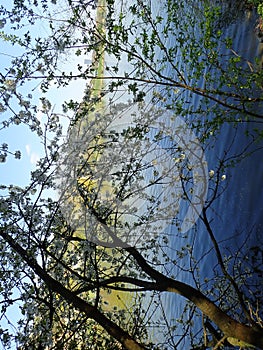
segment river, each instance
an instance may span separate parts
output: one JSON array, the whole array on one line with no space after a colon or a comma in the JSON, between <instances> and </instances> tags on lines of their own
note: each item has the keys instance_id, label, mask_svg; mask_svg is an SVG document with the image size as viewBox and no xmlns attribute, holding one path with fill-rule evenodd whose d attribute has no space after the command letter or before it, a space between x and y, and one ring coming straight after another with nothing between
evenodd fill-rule
<instances>
[{"instance_id":1,"label":"river","mask_svg":"<svg viewBox=\"0 0 263 350\"><path fill-rule=\"evenodd\" d=\"M263 141L252 142L253 138L263 127L261 120L251 122L225 123L213 134L209 128L209 137L198 143L204 148L207 171L204 182L207 186L206 193L208 202L213 196L214 190L218 189L218 195L212 202L207 212L208 219L222 255L228 262L229 271L238 280L238 275L254 256L262 242L261 236L263 221L263 201L262 176L263 172L262 151ZM211 299L216 299L219 294L224 292L224 285L218 276L222 275L218 262L214 246L201 219L196 218L196 224L187 230L180 230L180 226L173 223L162 229L168 238L168 244L160 254L160 260L167 257L169 262L159 261L160 269L164 269L165 273L179 280L201 288ZM192 337L200 336L201 314L194 315L192 308L185 308L185 301L182 297L168 293L164 293L153 298L146 297L147 302L142 304L148 311L145 317L145 325L150 329L150 333L155 340L166 343L168 349L175 349L178 342L178 349L190 349L190 344L183 335L189 333L188 324L189 320L194 322ZM249 70L256 56L262 62L262 54L263 44L259 42L255 32L256 12L246 11L237 8L225 13L223 19L217 23L225 38L232 37L231 53L234 57L238 53L245 57L244 67ZM181 116L187 122L192 122L193 118L206 121L209 117L203 113L207 106L207 113L211 113L210 108L212 104L214 113L217 105L213 102L204 102L204 98L190 92L186 90L178 94L178 98L183 104L183 109L190 112ZM175 65L182 74L193 78L194 74L186 68L186 62L188 58L178 54L176 58ZM163 120L174 133L173 138L180 141L177 134L178 126L174 120L167 120L167 114ZM122 119L117 118L113 127L126 125L130 122L128 114ZM122 91L114 96L117 102L126 102L132 95L126 96ZM180 207L179 222L183 221L187 211L185 203ZM228 57L230 50L223 46L217 47L222 57ZM173 76L175 72L172 64L167 64L165 72L167 76ZM192 8L193 19L189 26L199 19L195 15L195 11L200 10L196 2ZM151 4L154 12L160 12L161 3L154 0ZM207 85L201 75L196 83L193 79L191 83L203 87ZM258 288L259 281L252 281L256 288L246 286L246 290L253 293ZM169 139L159 144L158 153L160 148L169 149ZM197 135L202 139L205 127L205 123L201 128L195 130ZM175 45L172 35L166 42L168 49ZM120 69L127 70L127 63L123 58ZM107 57L106 61L109 65L114 64L112 57ZM216 84L221 76L215 76L213 88L217 88ZM228 167L222 167L221 160L228 160ZM165 104L173 104L174 100L167 98ZM150 163L156 160L150 156L146 160ZM195 113L200 107L204 108L201 114ZM222 113L228 114L227 108L222 108ZM193 143L194 138L188 134L189 140ZM181 320L183 314L183 321L177 329L176 327ZM153 251L150 255L152 259L156 258ZM163 331L169 323L168 331ZM147 301L152 303L148 309ZM159 188L155 194L159 197ZM230 166L230 159L235 163ZM169 152L165 153L161 155L165 157ZM165 204L161 207L165 211ZM242 289L242 280L239 281ZM141 210L146 209L141 205ZM160 87L160 93L164 92ZM260 108L256 111L260 114ZM218 282L217 287L213 287ZM159 323L159 328L155 326Z\"/></svg>"},{"instance_id":2,"label":"river","mask_svg":"<svg viewBox=\"0 0 263 350\"><path fill-rule=\"evenodd\" d=\"M221 194L213 203L208 211L208 218L221 251L222 256L229 257L229 268L231 273L236 274L232 267L237 258L242 261L242 254L238 257L237 252L247 251L251 258L258 247L262 250L263 200L263 193L262 178L263 172L262 149L263 144L262 140L248 147L252 139L248 134L254 134L253 129L263 130L263 125L261 121L236 124L225 124L215 136L210 136L208 145L205 150L205 155L209 170L216 171L220 164L220 159L235 157L243 152L250 152L248 157L238 157L239 163L222 170L218 179ZM209 290L217 275L220 274L215 251L201 220L199 220L196 227L187 232L187 239L183 238L176 226L170 226L168 231L169 241L169 248L166 252L171 260L176 261L168 267L169 274L180 280L196 286L201 285L203 290ZM262 62L263 44L259 42L255 30L257 16L254 11L243 12L227 24L223 25L222 29L226 38L230 36L233 40L232 51L241 54L250 62L254 62L255 56ZM166 293L157 297L157 303L162 306L157 313L160 324L166 324L165 316L172 327L185 311L185 301L179 296ZM166 345L173 348L187 330L187 326L166 334L152 331L153 338L160 340L166 338ZM182 97L193 107L197 109L202 103L202 99L198 95L190 96L187 91ZM183 259L179 259L179 253L180 247L188 244L191 249L193 260L187 253ZM190 345L187 341L182 341L177 349L188 349ZM179 59L176 63L183 70L184 62ZM158 12L159 2L153 2L153 8ZM167 75L173 75L172 67L167 67ZM193 328L198 334L200 327L200 322ZM191 308L185 314L192 318ZM227 51L220 51L224 55L229 55ZM200 78L199 84L203 87L204 83ZM213 194L209 189L208 198ZM195 269L198 262L199 270ZM263 112L258 108L257 113ZM214 292L213 299L218 293ZM211 183L215 180L211 178ZM259 285L263 282L259 280Z\"/></svg>"},{"instance_id":3,"label":"river","mask_svg":"<svg viewBox=\"0 0 263 350\"><path fill-rule=\"evenodd\" d=\"M261 242L263 219L263 193L262 178L263 172L262 149L263 144L262 140L249 149L254 152L232 167L225 169L221 180L222 194L213 204L209 213L209 217L216 238L220 245L222 255L234 257L235 252L240 251L242 244L255 248L260 246ZM209 170L216 170L219 165L219 159L223 158L227 152L229 157L236 155L246 148L251 139L244 134L247 129L251 132L254 128L262 129L262 125L259 121L235 126L227 124L222 127L219 133L213 138L212 147L207 147L205 154ZM224 28L224 36L233 38L233 50L244 55L252 63L257 56L262 63L262 52L263 44L259 42L255 32L256 14L250 11L245 13ZM212 244L209 240L203 224L199 221L196 229L188 232L188 243L193 247L193 253L200 270L194 274L195 278L199 278L203 289L210 289L209 279L214 277L219 272L216 256ZM183 314L184 306L180 296L165 294L162 298L164 312L172 323ZM179 269L194 269L194 262L186 255L184 262L172 268L170 273L180 280L196 285L192 272L186 273ZM178 247L178 232L171 227L171 244L173 248ZM170 344L175 344L182 334L175 332L170 339ZM203 101L196 95L192 100L192 105L197 106ZM189 343L181 342L179 348L184 349L188 348ZM179 259L175 254L174 259ZM229 266L234 263L230 261Z\"/></svg>"}]
</instances>

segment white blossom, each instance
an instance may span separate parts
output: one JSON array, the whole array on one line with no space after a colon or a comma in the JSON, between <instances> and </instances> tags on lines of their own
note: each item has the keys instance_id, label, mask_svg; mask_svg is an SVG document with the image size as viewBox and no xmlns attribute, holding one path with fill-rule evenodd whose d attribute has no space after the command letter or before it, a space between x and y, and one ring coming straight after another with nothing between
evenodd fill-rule
<instances>
[{"instance_id":1,"label":"white blossom","mask_svg":"<svg viewBox=\"0 0 263 350\"><path fill-rule=\"evenodd\" d=\"M214 175L215 174L214 170L210 170L209 172L209 176L211 179Z\"/></svg>"},{"instance_id":2,"label":"white blossom","mask_svg":"<svg viewBox=\"0 0 263 350\"><path fill-rule=\"evenodd\" d=\"M7 90L13 92L15 91L16 87L16 82L14 80L10 79L6 79L5 82L6 91Z\"/></svg>"}]
</instances>

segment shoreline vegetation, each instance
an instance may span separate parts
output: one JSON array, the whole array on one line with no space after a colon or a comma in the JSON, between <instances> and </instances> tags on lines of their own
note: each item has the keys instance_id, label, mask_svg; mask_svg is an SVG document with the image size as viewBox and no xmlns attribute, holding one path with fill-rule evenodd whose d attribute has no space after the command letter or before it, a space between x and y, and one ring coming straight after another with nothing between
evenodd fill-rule
<instances>
[{"instance_id":1,"label":"shoreline vegetation","mask_svg":"<svg viewBox=\"0 0 263 350\"><path fill-rule=\"evenodd\" d=\"M77 121L73 127L73 131L74 137L79 137L80 139L87 128L87 124L93 122L96 111L105 110L106 106L106 102L104 97L105 81L104 77L105 71L105 60L104 45L106 45L102 43L98 45L96 52L95 49L92 54L91 66L94 76L86 85L86 90L82 101L79 106L76 116ZM114 308L118 308L120 310L126 309L126 312L130 312L133 303L138 296L136 292L132 293L134 294L121 291L100 290L101 306L106 311L110 311ZM107 0L98 0L95 19L96 23L97 32L99 36L105 36L106 6ZM98 147L103 141L100 136L93 140L94 143L88 148L93 149L92 154L88 154L87 158L90 163L96 163L100 156L100 151L95 151L95 142ZM87 191L91 190L97 184L89 176L87 177L80 177L78 182L85 187ZM106 271L110 276L112 267L110 263L106 261L102 261L100 267ZM252 4L251 2L247 2L247 8L251 10L257 8L256 4ZM77 235L81 238L85 237L85 228L79 230ZM88 295L96 297L96 290ZM107 249L109 253L112 248L107 248L101 247L102 250ZM111 255L116 258L116 252ZM90 101L93 101L93 107L90 102ZM259 21L263 18L260 16Z\"/></svg>"},{"instance_id":2,"label":"shoreline vegetation","mask_svg":"<svg viewBox=\"0 0 263 350\"><path fill-rule=\"evenodd\" d=\"M76 121L71 131L73 131L73 142L77 137L81 138L83 133L86 132L89 123L95 119L95 113L100 110L105 110L106 104L103 91L105 88L105 81L104 77L105 69L105 63L104 44L99 44L96 51L93 50L91 66L94 73L94 76L86 86L86 90L84 94L83 100L80 104L76 116ZM132 311L132 305L135 304L139 294L135 292L129 292L106 289L96 291L88 292L87 291L88 297L95 299L98 298L98 293L101 300L100 305L103 311L109 312L115 310L123 311L129 315ZM96 15L96 27L99 35L105 35L106 5L106 0L98 0ZM99 146L103 141L102 136L97 136L87 148L92 149L91 154L89 154L87 149L87 161L94 164L99 160L101 150L96 151L96 145ZM91 176L89 175L86 177L79 177L77 182L85 187L87 191L91 190L93 186L96 187L96 182L92 181ZM101 259L98 268L104 271L106 275L112 276L113 267L112 267L110 262ZM113 252L112 248L96 247L99 254L105 250L107 250L107 254L117 259L120 252L117 251ZM80 238L86 237L85 231L85 227L76 235ZM89 100L95 101L92 107ZM104 332L103 328L98 326L101 332ZM72 200L69 194L69 200Z\"/></svg>"},{"instance_id":3,"label":"shoreline vegetation","mask_svg":"<svg viewBox=\"0 0 263 350\"><path fill-rule=\"evenodd\" d=\"M263 348L263 310L258 306L263 304L263 240L262 231L263 199L259 190L261 186L263 139L263 71L258 68L262 55L255 32L256 7L248 11L243 8L247 0L242 0L242 12L238 0L171 0L161 1L70 0L64 3L56 0L12 0L0 6L3 48L3 68L0 78L0 109L2 113L1 130L6 142L0 145L0 160L10 156L19 159L26 142L27 157L19 167L11 160L3 169L12 176L0 184L1 306L0 342L5 349L96 350L153 350L229 348ZM24 175L23 170L38 150L41 157ZM19 139L20 131L25 136L21 143Z\"/></svg>"},{"instance_id":4,"label":"shoreline vegetation","mask_svg":"<svg viewBox=\"0 0 263 350\"><path fill-rule=\"evenodd\" d=\"M106 104L103 91L105 87L105 81L103 78L105 71L105 61L104 44L101 44L96 52L93 50L91 66L94 73L95 77L86 84L86 90L82 101L80 104L76 113L76 121L73 126L69 131L69 144L83 138L83 134L87 131L89 123L93 122L95 118L95 114L99 111L105 110ZM101 306L104 311L109 312L113 310L125 310L127 315L131 312L133 303L138 297L137 293L104 289L106 290L100 290ZM95 20L98 34L103 36L105 33L106 7L106 0L98 0ZM87 162L94 164L99 160L101 150L95 150L103 141L102 136L96 136L92 142L87 147ZM80 176L77 180L78 184L83 186L88 191L97 185L88 174L87 178ZM106 274L111 275L112 265L105 260L101 260L98 268L104 270ZM97 247L99 253L107 249L107 254L116 259L120 253L111 248ZM82 238L86 238L85 227L77 229L76 237ZM88 293L88 297L94 297L95 301L97 290ZM69 192L66 198L70 202L75 200ZM79 205L78 199L74 206ZM89 155L88 149L92 149ZM104 331L101 327L102 333ZM93 101L91 105L90 101Z\"/></svg>"},{"instance_id":5,"label":"shoreline vegetation","mask_svg":"<svg viewBox=\"0 0 263 350\"><path fill-rule=\"evenodd\" d=\"M101 44L99 45L99 49L97 52L93 51L92 58L92 66L96 72L96 76L101 77L104 75L105 56L104 51L104 46L105 45ZM97 30L100 35L105 35L106 8L106 0L98 0L96 15L96 26ZM91 80L90 85L92 96L96 97L100 97L105 83L103 79L97 79L95 78Z\"/></svg>"}]
</instances>

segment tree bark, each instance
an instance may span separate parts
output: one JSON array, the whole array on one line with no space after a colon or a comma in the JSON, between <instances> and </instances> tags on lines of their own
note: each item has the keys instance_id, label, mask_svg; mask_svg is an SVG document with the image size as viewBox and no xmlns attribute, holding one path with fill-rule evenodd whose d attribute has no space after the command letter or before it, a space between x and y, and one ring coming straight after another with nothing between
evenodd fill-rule
<instances>
[{"instance_id":1,"label":"tree bark","mask_svg":"<svg viewBox=\"0 0 263 350\"><path fill-rule=\"evenodd\" d=\"M111 336L117 340L128 350L145 350L148 348L139 343L125 331L115 323L113 322L103 314L96 308L76 295L76 294L65 287L59 282L47 273L37 262L35 258L30 256L26 250L9 235L5 229L1 228L0 230L0 234L2 237L10 246L28 265L41 279L52 291L58 294L66 300L70 304L71 304L79 310L100 324Z\"/></svg>"},{"instance_id":2,"label":"tree bark","mask_svg":"<svg viewBox=\"0 0 263 350\"><path fill-rule=\"evenodd\" d=\"M178 294L184 297L195 304L209 319L213 321L224 334L227 337L236 339L237 343L243 344L244 343L263 349L263 329L252 326L248 326L237 321L228 315L218 307L203 294L199 291L191 286L179 281L177 281L167 277L161 273L152 268L138 251L134 247L125 248L134 258L143 271L156 281L159 290L171 292Z\"/></svg>"},{"instance_id":3,"label":"tree bark","mask_svg":"<svg viewBox=\"0 0 263 350\"><path fill-rule=\"evenodd\" d=\"M180 295L184 297L195 304L209 319L213 321L229 340L230 342L241 345L248 344L263 349L263 330L253 326L248 326L238 322L229 316L199 291L191 286L184 283L167 277L150 266L141 254L133 247L129 247L125 249L133 256L140 267L149 276L156 281L156 290L172 292ZM67 301L75 307L97 322L113 337L125 346L129 350L146 350L147 348L136 341L124 330L109 319L93 306L88 303L76 295L76 294L65 287L51 276L37 263L36 259L30 256L25 249L10 236L5 229L1 228L0 233L2 237L10 246L14 250L15 250L28 265L42 280L49 288L63 297ZM146 287L149 287L149 282L145 281Z\"/></svg>"}]
</instances>

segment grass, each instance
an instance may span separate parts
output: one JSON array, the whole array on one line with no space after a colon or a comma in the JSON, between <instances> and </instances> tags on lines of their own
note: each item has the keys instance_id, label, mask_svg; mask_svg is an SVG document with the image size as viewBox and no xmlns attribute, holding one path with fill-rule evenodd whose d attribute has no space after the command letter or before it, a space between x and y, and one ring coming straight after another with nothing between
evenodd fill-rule
<instances>
[{"instance_id":1,"label":"grass","mask_svg":"<svg viewBox=\"0 0 263 350\"><path fill-rule=\"evenodd\" d=\"M106 105L105 100L102 96L102 93L105 87L105 82L103 78L105 68L105 60L104 45L102 44L97 47L92 56L92 67L95 73L95 78L90 81L88 88L89 95L87 99L85 99L85 94L78 112L79 116L76 123L73 127L77 133L73 132L74 138L78 137L82 140L82 136L90 122L94 121L96 112L105 109ZM110 294L108 289L100 289L101 307L106 311L113 311L115 307L119 310L131 310L135 294L135 293L112 290ZM99 35L104 36L105 32L106 0L99 0L96 15L96 21L97 31ZM87 162L92 163L98 161L100 157L99 151L96 151L96 146L99 146L104 141L102 137L98 138L95 134L95 137L93 142L87 146L91 150L91 154L87 154ZM87 177L83 176L75 180L86 187L88 191L96 186L96 182L92 180L88 173ZM98 268L105 271L107 275L114 275L113 267L110 262L100 260ZM75 234L77 236L86 239L85 228L80 227ZM69 192L68 199L69 201L73 201L75 206L79 206L79 201L74 199ZM103 251L105 249L110 256L112 252L111 248L105 248L101 247L96 249ZM89 296L95 298L95 292L89 292ZM98 99L94 104L89 101ZM94 107L94 111L90 108ZM96 79L97 76L100 79Z\"/></svg>"},{"instance_id":2,"label":"grass","mask_svg":"<svg viewBox=\"0 0 263 350\"><path fill-rule=\"evenodd\" d=\"M93 66L96 72L96 76L101 78L104 74L105 58L104 49L104 45L103 43L98 46L97 50L93 52L92 62L92 66ZM99 0L98 3L96 18L96 25L97 31L99 36L105 36L105 29L106 7L106 0ZM94 78L91 82L92 90L92 97L96 97L101 96L101 93L105 85L104 80L102 79L98 79Z\"/></svg>"}]
</instances>

